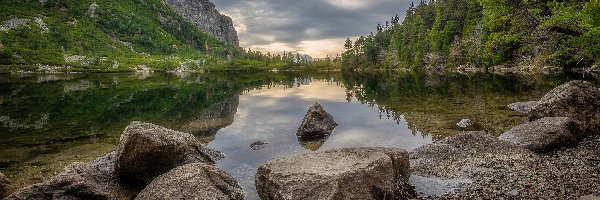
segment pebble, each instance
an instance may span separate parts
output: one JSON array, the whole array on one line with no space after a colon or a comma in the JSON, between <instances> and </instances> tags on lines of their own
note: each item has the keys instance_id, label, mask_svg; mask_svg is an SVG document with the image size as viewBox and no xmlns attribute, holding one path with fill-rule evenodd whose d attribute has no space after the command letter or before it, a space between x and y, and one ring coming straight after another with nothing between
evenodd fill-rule
<instances>
[{"instance_id":1,"label":"pebble","mask_svg":"<svg viewBox=\"0 0 600 200\"><path fill-rule=\"evenodd\" d=\"M585 158L596 158L600 153L600 136L593 136L581 142L578 146L559 149L547 154L518 154L508 151L503 153L502 151L490 153L466 153L466 159L450 159L438 165L445 165L438 168L431 164L425 163L431 168L414 168L413 174L424 176L449 177L459 177L471 179L474 183L462 185L453 192L439 197L420 197L424 199L578 199L585 196L600 196L600 179L598 171L600 171L600 162ZM474 170L482 167L490 170Z\"/></svg>"}]
</instances>

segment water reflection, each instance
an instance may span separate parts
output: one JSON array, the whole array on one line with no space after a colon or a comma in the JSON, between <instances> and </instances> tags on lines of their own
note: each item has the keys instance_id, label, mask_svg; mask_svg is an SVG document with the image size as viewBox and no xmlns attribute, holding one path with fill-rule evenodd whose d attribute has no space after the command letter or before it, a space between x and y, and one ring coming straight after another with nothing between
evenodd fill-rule
<instances>
[{"instance_id":1,"label":"water reflection","mask_svg":"<svg viewBox=\"0 0 600 200\"><path fill-rule=\"evenodd\" d=\"M299 138L298 139L298 144L299 144L304 148L312 151L316 151L320 149L322 147L329 136L326 136L322 138L315 138L310 140L306 140Z\"/></svg>"},{"instance_id":2,"label":"water reflection","mask_svg":"<svg viewBox=\"0 0 600 200\"><path fill-rule=\"evenodd\" d=\"M505 75L479 74L474 75L402 73L249 73L188 73L170 74L145 72L125 74L71 74L37 75L32 74L0 75L0 165L0 169L22 186L43 180L73 161L82 161L82 157L90 159L113 150L123 129L130 121L139 120L194 134L198 139L228 155L219 165L240 181L252 199L258 198L254 192L254 176L257 166L268 160L303 153L347 147L399 147L409 150L463 130L455 125L462 119L472 119L477 125L473 129L499 133L521 122L526 117L505 107L510 103L537 99L554 87L573 78L563 75ZM315 141L298 141L295 133L307 109L316 102L322 104L339 124L330 137ZM251 145L258 141L264 142L252 150Z\"/></svg>"},{"instance_id":3,"label":"water reflection","mask_svg":"<svg viewBox=\"0 0 600 200\"><path fill-rule=\"evenodd\" d=\"M244 93L240 97L240 103L233 124L220 130L215 139L209 146L222 151L228 156L217 164L238 179L249 195L249 199L258 199L254 190L254 173L260 164L272 159L309 152L316 150L325 150L349 147L396 147L410 150L431 142L431 136L424 136L417 130L411 130L405 121L399 122L389 119L379 119L379 108L362 105L356 98L349 103L346 98L345 88L339 83L326 80L304 80L300 87L273 86L269 88L255 90ZM295 133L303 118L308 108L316 102L320 103L333 117L340 124L327 139L312 141L299 141ZM249 146L256 141L263 141L267 143L264 148L249 152Z\"/></svg>"}]
</instances>

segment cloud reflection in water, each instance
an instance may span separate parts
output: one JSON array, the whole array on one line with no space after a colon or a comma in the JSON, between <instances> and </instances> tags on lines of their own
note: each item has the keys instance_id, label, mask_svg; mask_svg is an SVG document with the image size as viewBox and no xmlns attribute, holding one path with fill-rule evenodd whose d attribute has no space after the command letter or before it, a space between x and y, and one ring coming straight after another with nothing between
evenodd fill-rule
<instances>
[{"instance_id":1,"label":"cloud reflection in water","mask_svg":"<svg viewBox=\"0 0 600 200\"><path fill-rule=\"evenodd\" d=\"M316 102L320 103L334 118L339 125L321 146L318 151L349 147L392 147L403 148L409 151L422 145L429 144L432 140L430 136L422 136L417 130L415 136L404 120L401 120L399 124L392 119L380 118L379 110L376 106L372 107L358 103L354 98L351 103L346 100L345 88L334 82L303 80L299 87L274 86L267 89L255 90L240 95L240 103L233 124L219 131L215 139L208 145L225 153L228 156L217 164L238 180L247 193L247 199L258 199L254 186L254 174L259 165L269 160L294 155L311 152L299 144L295 134L308 108ZM248 146L257 141L267 142L264 149L253 150Z\"/></svg>"}]
</instances>

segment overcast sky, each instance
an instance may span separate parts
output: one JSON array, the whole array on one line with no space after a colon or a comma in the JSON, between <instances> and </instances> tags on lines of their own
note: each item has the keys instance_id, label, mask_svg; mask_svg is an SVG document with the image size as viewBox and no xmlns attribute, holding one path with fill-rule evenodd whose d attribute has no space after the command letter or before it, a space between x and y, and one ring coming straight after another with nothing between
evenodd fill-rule
<instances>
[{"instance_id":1,"label":"overcast sky","mask_svg":"<svg viewBox=\"0 0 600 200\"><path fill-rule=\"evenodd\" d=\"M353 38L375 32L377 23L388 21L397 13L403 18L411 0L211 0L220 12L232 18L239 36L241 46L264 52L281 53L285 51L298 52L316 57L324 57L328 55L335 55L342 52L344 41L348 37Z\"/></svg>"}]
</instances>

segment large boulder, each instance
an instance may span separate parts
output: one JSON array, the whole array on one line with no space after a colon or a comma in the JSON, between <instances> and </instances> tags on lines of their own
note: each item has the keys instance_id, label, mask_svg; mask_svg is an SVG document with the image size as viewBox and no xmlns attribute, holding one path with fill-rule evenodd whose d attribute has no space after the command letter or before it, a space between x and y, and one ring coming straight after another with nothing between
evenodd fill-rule
<instances>
[{"instance_id":1,"label":"large boulder","mask_svg":"<svg viewBox=\"0 0 600 200\"><path fill-rule=\"evenodd\" d=\"M148 123L133 121L125 130L121 137L117 152L117 159L115 165L115 171L118 175L120 179L126 182L142 185L148 184L155 178L164 173L176 167L186 164L198 162L203 163L213 164L219 159L223 157L221 153L207 148L198 142L193 135L172 130L152 124Z\"/></svg>"},{"instance_id":2,"label":"large boulder","mask_svg":"<svg viewBox=\"0 0 600 200\"><path fill-rule=\"evenodd\" d=\"M552 90L548 93L533 107L529 113L529 121L534 121L546 117L569 117L579 124L583 131L588 134L600 134L600 90L590 83L583 81L571 81Z\"/></svg>"},{"instance_id":3,"label":"large boulder","mask_svg":"<svg viewBox=\"0 0 600 200\"><path fill-rule=\"evenodd\" d=\"M6 198L6 200L26 200L59 199L90 199L94 200L99 199L132 199L139 190L137 190L124 186L119 182L114 174L114 163L116 158L114 151L101 157L90 163L75 163L66 167L64 171L59 174L48 181L34 185L18 190Z\"/></svg>"},{"instance_id":4,"label":"large boulder","mask_svg":"<svg viewBox=\"0 0 600 200\"><path fill-rule=\"evenodd\" d=\"M400 149L378 148L351 148L330 151L318 152L270 161L258 168L256 176L256 187L259 195L263 200L276 199L376 199L382 196L393 197L398 187L396 183L400 181L408 181L410 166L407 151Z\"/></svg>"},{"instance_id":5,"label":"large boulder","mask_svg":"<svg viewBox=\"0 0 600 200\"><path fill-rule=\"evenodd\" d=\"M530 101L526 102L518 102L510 104L507 107L518 112L525 113L529 113L532 108L539 103L536 101Z\"/></svg>"},{"instance_id":6,"label":"large boulder","mask_svg":"<svg viewBox=\"0 0 600 200\"><path fill-rule=\"evenodd\" d=\"M158 177L149 184L145 189L140 192L136 198L137 200L180 199L193 199L216 200L243 200L245 195L242 189L238 184L236 180L226 173L214 166L201 163L193 163L178 167Z\"/></svg>"},{"instance_id":7,"label":"large boulder","mask_svg":"<svg viewBox=\"0 0 600 200\"><path fill-rule=\"evenodd\" d=\"M580 132L576 123L568 117L547 117L531 122L522 124L514 127L501 135L499 139L510 142L517 145L522 146L532 151L540 153L548 152L557 148L577 144Z\"/></svg>"},{"instance_id":8,"label":"large boulder","mask_svg":"<svg viewBox=\"0 0 600 200\"><path fill-rule=\"evenodd\" d=\"M319 104L315 103L308 111L304 118L302 123L298 129L296 134L300 140L311 140L320 139L329 136L332 132L338 125L330 114Z\"/></svg>"},{"instance_id":9,"label":"large boulder","mask_svg":"<svg viewBox=\"0 0 600 200\"><path fill-rule=\"evenodd\" d=\"M7 190L7 186L10 184L10 180L2 173L0 173L0 196L1 196L5 194Z\"/></svg>"}]
</instances>

